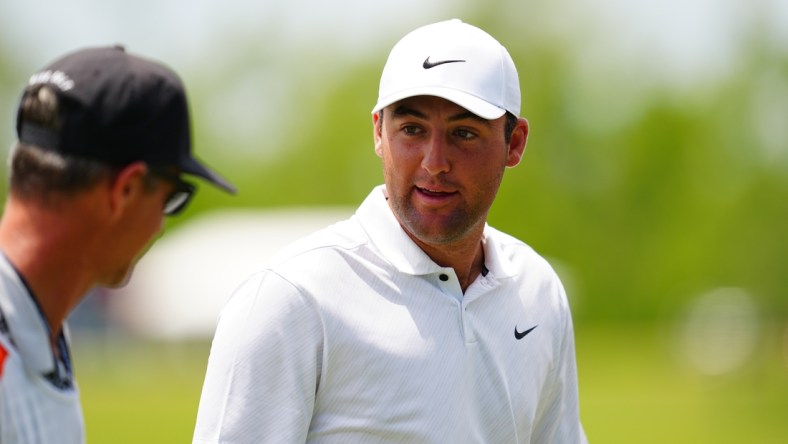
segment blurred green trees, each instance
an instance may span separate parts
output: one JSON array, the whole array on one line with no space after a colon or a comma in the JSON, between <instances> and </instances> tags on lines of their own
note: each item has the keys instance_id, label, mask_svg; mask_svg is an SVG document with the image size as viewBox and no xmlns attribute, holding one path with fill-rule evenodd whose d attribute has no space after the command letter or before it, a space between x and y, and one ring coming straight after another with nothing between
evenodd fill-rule
<instances>
[{"instance_id":1,"label":"blurred green trees","mask_svg":"<svg viewBox=\"0 0 788 444\"><path fill-rule=\"evenodd\" d=\"M766 125L757 117L770 106L788 116L788 56L758 39L752 40L750 58L739 62L740 70L688 93L662 86L634 92L625 85L597 92L585 89L605 87L570 71L571 51L558 45L535 43L511 50L520 70L524 97L523 114L531 122L531 134L522 165L508 171L490 218L492 224L523 239L557 263L575 301L575 315L581 319L653 319L674 314L693 296L719 286L747 288L766 315L786 315L788 283L788 237L783 234L788 216L788 139L767 140L771 131L780 136L786 131ZM222 204L250 206L357 205L373 185L383 181L379 162L372 149L370 110L377 96L377 83L385 54L334 77L325 77L325 95L304 100L296 93L292 100L306 105L282 119L279 132L292 135L293 145L282 148L283 155L264 162L237 162L242 194L234 201L222 200ZM222 135L201 133L206 145L220 145ZM620 94L641 94L624 107ZM219 203L202 200L205 209ZM265 137L252 142L264 146Z\"/></svg>"}]
</instances>

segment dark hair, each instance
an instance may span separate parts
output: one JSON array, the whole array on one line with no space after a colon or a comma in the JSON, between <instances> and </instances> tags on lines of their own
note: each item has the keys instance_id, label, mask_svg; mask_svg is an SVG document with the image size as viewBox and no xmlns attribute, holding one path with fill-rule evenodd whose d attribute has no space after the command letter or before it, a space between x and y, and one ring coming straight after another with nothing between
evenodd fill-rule
<instances>
[{"instance_id":1,"label":"dark hair","mask_svg":"<svg viewBox=\"0 0 788 444\"><path fill-rule=\"evenodd\" d=\"M505 141L507 144L511 141L511 137L519 119L512 113L507 111L505 114L506 119L505 122L504 131Z\"/></svg>"},{"instance_id":2,"label":"dark hair","mask_svg":"<svg viewBox=\"0 0 788 444\"><path fill-rule=\"evenodd\" d=\"M61 154L53 150L17 141L11 152L9 164L10 170L10 190L16 197L25 198L48 199L52 194L69 195L89 189L101 181L112 177L118 173L121 168L98 161ZM60 126L60 108L57 96L48 85L36 85L26 90L21 101L18 118L22 121L35 123L40 126L57 130Z\"/></svg>"},{"instance_id":3,"label":"dark hair","mask_svg":"<svg viewBox=\"0 0 788 444\"><path fill-rule=\"evenodd\" d=\"M512 113L506 110L505 116L506 118L504 128L504 133L505 141L507 144L510 142L512 134L517 124L518 118ZM383 117L383 108L379 112L380 127L379 129L382 133Z\"/></svg>"}]
</instances>

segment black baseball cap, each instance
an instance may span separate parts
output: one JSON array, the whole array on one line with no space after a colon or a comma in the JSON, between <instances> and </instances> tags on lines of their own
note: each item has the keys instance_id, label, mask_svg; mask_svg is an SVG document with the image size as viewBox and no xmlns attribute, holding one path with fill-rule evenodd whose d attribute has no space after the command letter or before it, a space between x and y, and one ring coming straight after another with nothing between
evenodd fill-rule
<instances>
[{"instance_id":1,"label":"black baseball cap","mask_svg":"<svg viewBox=\"0 0 788 444\"><path fill-rule=\"evenodd\" d=\"M23 119L20 107L17 117L17 133L20 141L71 156L102 161L114 165L124 165L141 160L152 166L175 166L183 173L198 176L231 193L236 193L235 187L195 158L192 153L190 118L186 95L182 82L174 71L157 62L127 53L121 45L82 49L65 55L31 76L25 94L42 84L49 85L59 98L58 128L49 128Z\"/></svg>"}]
</instances>

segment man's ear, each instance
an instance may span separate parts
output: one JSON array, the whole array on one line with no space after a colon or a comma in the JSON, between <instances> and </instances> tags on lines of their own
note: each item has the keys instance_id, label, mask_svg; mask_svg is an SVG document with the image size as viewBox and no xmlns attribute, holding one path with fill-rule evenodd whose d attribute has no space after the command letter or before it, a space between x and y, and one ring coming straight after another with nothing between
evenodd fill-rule
<instances>
[{"instance_id":1,"label":"man's ear","mask_svg":"<svg viewBox=\"0 0 788 444\"><path fill-rule=\"evenodd\" d=\"M527 120L523 118L518 118L517 123L512 133L508 146L508 155L506 165L508 167L513 167L519 164L524 153L528 134L529 132L529 125Z\"/></svg>"},{"instance_id":2,"label":"man's ear","mask_svg":"<svg viewBox=\"0 0 788 444\"><path fill-rule=\"evenodd\" d=\"M142 161L132 163L122 168L111 181L110 190L110 207L112 215L118 217L123 214L126 209L130 205L144 192L145 182L145 177L149 171L148 166Z\"/></svg>"},{"instance_id":3,"label":"man's ear","mask_svg":"<svg viewBox=\"0 0 788 444\"><path fill-rule=\"evenodd\" d=\"M372 117L373 121L373 136L375 152L379 157L383 158L382 145L382 135L383 123L380 112L375 112Z\"/></svg>"}]
</instances>

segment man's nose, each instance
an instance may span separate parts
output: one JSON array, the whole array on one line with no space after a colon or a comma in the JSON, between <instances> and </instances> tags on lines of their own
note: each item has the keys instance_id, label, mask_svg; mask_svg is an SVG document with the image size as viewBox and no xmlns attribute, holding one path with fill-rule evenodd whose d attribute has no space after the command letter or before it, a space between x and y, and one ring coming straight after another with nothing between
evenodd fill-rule
<instances>
[{"instance_id":1,"label":"man's nose","mask_svg":"<svg viewBox=\"0 0 788 444\"><path fill-rule=\"evenodd\" d=\"M427 142L424 148L424 156L422 160L422 167L432 175L436 175L450 171L450 162L448 156L448 151L449 147L447 142L443 136L438 133L434 133Z\"/></svg>"}]
</instances>

